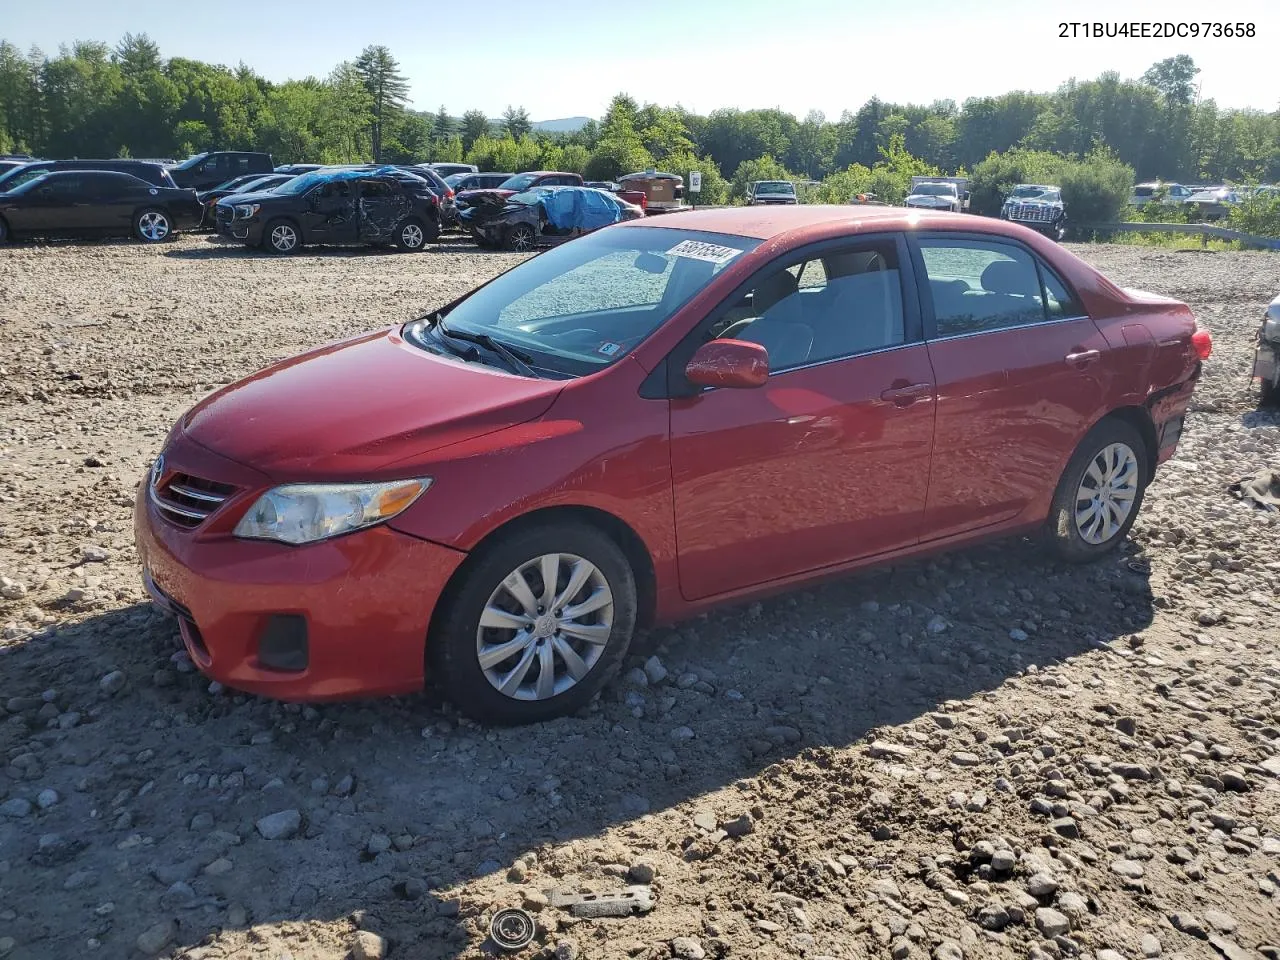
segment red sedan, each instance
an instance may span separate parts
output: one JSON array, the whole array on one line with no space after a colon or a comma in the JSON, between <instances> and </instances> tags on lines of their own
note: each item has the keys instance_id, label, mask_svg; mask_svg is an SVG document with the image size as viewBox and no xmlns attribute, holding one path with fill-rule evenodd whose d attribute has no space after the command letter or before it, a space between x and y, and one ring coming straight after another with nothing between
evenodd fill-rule
<instances>
[{"instance_id":1,"label":"red sedan","mask_svg":"<svg viewBox=\"0 0 1280 960\"><path fill-rule=\"evenodd\" d=\"M993 537L1039 530L1066 561L1089 561L1115 550L1133 523L1156 465L1173 455L1210 340L1182 302L1116 286L1063 248L1023 227L994 219L873 207L786 206L697 212L609 227L530 259L433 314L403 326L315 349L214 393L180 419L138 493L135 528L145 581L155 600L177 615L189 654L204 672L232 687L293 701L413 692L434 675L464 711L486 722L529 722L577 710L617 671L636 627L845 571Z\"/></svg>"}]
</instances>

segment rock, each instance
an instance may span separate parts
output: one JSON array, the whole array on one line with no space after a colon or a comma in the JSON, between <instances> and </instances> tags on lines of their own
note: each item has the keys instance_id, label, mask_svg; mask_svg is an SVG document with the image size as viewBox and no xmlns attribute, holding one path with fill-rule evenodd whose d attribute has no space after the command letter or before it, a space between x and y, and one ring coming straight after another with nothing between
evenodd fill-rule
<instances>
[{"instance_id":1,"label":"rock","mask_svg":"<svg viewBox=\"0 0 1280 960\"><path fill-rule=\"evenodd\" d=\"M1148 933L1143 935L1140 942L1140 948L1144 957L1149 958L1159 957L1162 952L1162 947L1158 938L1152 934Z\"/></svg>"},{"instance_id":2,"label":"rock","mask_svg":"<svg viewBox=\"0 0 1280 960\"><path fill-rule=\"evenodd\" d=\"M16 942L14 938L8 936L4 936L0 938L0 957L6 956L16 947Z\"/></svg>"},{"instance_id":3,"label":"rock","mask_svg":"<svg viewBox=\"0 0 1280 960\"><path fill-rule=\"evenodd\" d=\"M1068 933L1071 928L1070 920L1066 915L1052 908L1042 907L1035 910L1035 920L1036 926L1043 936L1050 939Z\"/></svg>"},{"instance_id":4,"label":"rock","mask_svg":"<svg viewBox=\"0 0 1280 960\"><path fill-rule=\"evenodd\" d=\"M649 684L656 686L664 681L668 675L668 671L662 663L660 659L656 655L648 658L644 665L643 669Z\"/></svg>"},{"instance_id":5,"label":"rock","mask_svg":"<svg viewBox=\"0 0 1280 960\"><path fill-rule=\"evenodd\" d=\"M1237 920L1228 913L1213 909L1209 909L1204 912L1204 919L1207 924L1219 932L1229 934L1234 933L1238 926Z\"/></svg>"},{"instance_id":6,"label":"rock","mask_svg":"<svg viewBox=\"0 0 1280 960\"><path fill-rule=\"evenodd\" d=\"M579 950L577 946L573 941L565 940L561 940L556 943L554 951L555 960L576 960L579 956Z\"/></svg>"},{"instance_id":7,"label":"rock","mask_svg":"<svg viewBox=\"0 0 1280 960\"><path fill-rule=\"evenodd\" d=\"M727 836L734 838L738 838L749 834L754 831L754 820L747 814L743 814L730 820L724 822L720 825L720 829L724 830Z\"/></svg>"},{"instance_id":8,"label":"rock","mask_svg":"<svg viewBox=\"0 0 1280 960\"><path fill-rule=\"evenodd\" d=\"M402 885L402 893L405 899L411 901L415 901L420 899L427 894L429 888L427 884L423 879L416 877L410 877L405 880Z\"/></svg>"},{"instance_id":9,"label":"rock","mask_svg":"<svg viewBox=\"0 0 1280 960\"><path fill-rule=\"evenodd\" d=\"M959 944L951 940L944 940L934 948L932 955L934 960L964 960L965 955L963 950Z\"/></svg>"},{"instance_id":10,"label":"rock","mask_svg":"<svg viewBox=\"0 0 1280 960\"><path fill-rule=\"evenodd\" d=\"M1007 873L1012 871L1016 864L1016 857L1013 852L1007 849L1002 849L995 852L990 861L992 870L1001 873Z\"/></svg>"},{"instance_id":11,"label":"rock","mask_svg":"<svg viewBox=\"0 0 1280 960\"><path fill-rule=\"evenodd\" d=\"M114 696L124 689L127 679L125 674L121 670L116 670L108 673L99 680L99 689L105 694L109 696Z\"/></svg>"},{"instance_id":12,"label":"rock","mask_svg":"<svg viewBox=\"0 0 1280 960\"><path fill-rule=\"evenodd\" d=\"M697 939L689 937L677 937L671 941L672 955L681 960L704 960L706 952Z\"/></svg>"},{"instance_id":13,"label":"rock","mask_svg":"<svg viewBox=\"0 0 1280 960\"><path fill-rule=\"evenodd\" d=\"M1246 950L1235 943L1217 935L1210 935L1208 939L1211 945L1227 960L1254 960L1256 955L1250 951Z\"/></svg>"},{"instance_id":14,"label":"rock","mask_svg":"<svg viewBox=\"0 0 1280 960\"><path fill-rule=\"evenodd\" d=\"M220 857L212 861L204 868L203 872L209 876L223 876L232 871L233 867L232 861L224 857Z\"/></svg>"},{"instance_id":15,"label":"rock","mask_svg":"<svg viewBox=\"0 0 1280 960\"><path fill-rule=\"evenodd\" d=\"M1010 924L1010 917L1006 908L996 903L989 903L980 908L977 915L977 922L984 929L998 932Z\"/></svg>"},{"instance_id":16,"label":"rock","mask_svg":"<svg viewBox=\"0 0 1280 960\"><path fill-rule=\"evenodd\" d=\"M507 881L514 883L524 883L527 878L527 868L522 861L518 861L509 868L507 875Z\"/></svg>"},{"instance_id":17,"label":"rock","mask_svg":"<svg viewBox=\"0 0 1280 960\"><path fill-rule=\"evenodd\" d=\"M1111 862L1111 871L1127 879L1136 880L1142 878L1146 872L1143 867L1138 861L1124 859Z\"/></svg>"},{"instance_id":18,"label":"rock","mask_svg":"<svg viewBox=\"0 0 1280 960\"><path fill-rule=\"evenodd\" d=\"M696 737L695 733L689 726L680 726L671 730L669 733L670 738L678 742L690 741Z\"/></svg>"},{"instance_id":19,"label":"rock","mask_svg":"<svg viewBox=\"0 0 1280 960\"><path fill-rule=\"evenodd\" d=\"M83 563L91 563L104 562L109 559L110 553L106 548L96 545L85 545L82 549L81 555Z\"/></svg>"},{"instance_id":20,"label":"rock","mask_svg":"<svg viewBox=\"0 0 1280 960\"><path fill-rule=\"evenodd\" d=\"M338 797L345 797L350 796L354 789L355 783L353 776L349 774L341 778L331 789L331 794Z\"/></svg>"},{"instance_id":21,"label":"rock","mask_svg":"<svg viewBox=\"0 0 1280 960\"><path fill-rule=\"evenodd\" d=\"M1025 888L1031 896L1039 898L1052 896L1058 890L1058 883L1049 873L1041 871L1034 874L1028 879Z\"/></svg>"},{"instance_id":22,"label":"rock","mask_svg":"<svg viewBox=\"0 0 1280 960\"><path fill-rule=\"evenodd\" d=\"M950 759L953 764L964 767L970 767L978 765L982 762L980 757L972 752L960 751L952 754Z\"/></svg>"},{"instance_id":23,"label":"rock","mask_svg":"<svg viewBox=\"0 0 1280 960\"><path fill-rule=\"evenodd\" d=\"M177 925L171 918L157 923L138 936L135 942L138 950L142 953L148 955L157 954L177 936Z\"/></svg>"},{"instance_id":24,"label":"rock","mask_svg":"<svg viewBox=\"0 0 1280 960\"><path fill-rule=\"evenodd\" d=\"M43 790L37 795L36 804L41 810L46 810L54 806L60 802L60 797L56 790L48 788Z\"/></svg>"},{"instance_id":25,"label":"rock","mask_svg":"<svg viewBox=\"0 0 1280 960\"><path fill-rule=\"evenodd\" d=\"M392 845L391 839L387 834L381 833L375 833L371 835L366 844L366 852L375 857L390 850Z\"/></svg>"},{"instance_id":26,"label":"rock","mask_svg":"<svg viewBox=\"0 0 1280 960\"><path fill-rule=\"evenodd\" d=\"M1203 924L1195 915L1187 912L1177 912L1169 916L1169 923L1177 930L1195 938L1203 940L1208 938L1208 933Z\"/></svg>"},{"instance_id":27,"label":"rock","mask_svg":"<svg viewBox=\"0 0 1280 960\"><path fill-rule=\"evenodd\" d=\"M652 883L656 876L656 867L652 861L645 859L641 859L632 863L628 870L628 879L633 883L645 885Z\"/></svg>"},{"instance_id":28,"label":"rock","mask_svg":"<svg viewBox=\"0 0 1280 960\"><path fill-rule=\"evenodd\" d=\"M266 816L256 821L256 827L260 835L265 839L271 841L291 838L297 833L301 825L301 812L296 809L287 809Z\"/></svg>"},{"instance_id":29,"label":"rock","mask_svg":"<svg viewBox=\"0 0 1280 960\"><path fill-rule=\"evenodd\" d=\"M7 800L0 804L0 815L16 819L22 818L31 814L34 808L30 801L20 797L15 797Z\"/></svg>"},{"instance_id":30,"label":"rock","mask_svg":"<svg viewBox=\"0 0 1280 960\"><path fill-rule=\"evenodd\" d=\"M382 960L386 955L386 942L384 938L370 931L361 930L356 932L351 947L351 953L353 960Z\"/></svg>"},{"instance_id":31,"label":"rock","mask_svg":"<svg viewBox=\"0 0 1280 960\"><path fill-rule=\"evenodd\" d=\"M1052 822L1050 826L1057 834L1069 839L1079 839L1080 835L1079 827L1076 821L1070 817L1062 817Z\"/></svg>"},{"instance_id":32,"label":"rock","mask_svg":"<svg viewBox=\"0 0 1280 960\"><path fill-rule=\"evenodd\" d=\"M20 582L5 576L0 576L0 599L11 600L19 600L26 596L27 590L25 585Z\"/></svg>"},{"instance_id":33,"label":"rock","mask_svg":"<svg viewBox=\"0 0 1280 960\"><path fill-rule=\"evenodd\" d=\"M1009 638L1017 642L1024 642L1029 639L1028 633L1018 628L1014 628L1009 631Z\"/></svg>"},{"instance_id":34,"label":"rock","mask_svg":"<svg viewBox=\"0 0 1280 960\"><path fill-rule=\"evenodd\" d=\"M1096 960L1127 960L1119 951L1111 949L1102 949L1097 952L1096 956Z\"/></svg>"},{"instance_id":35,"label":"rock","mask_svg":"<svg viewBox=\"0 0 1280 960\"><path fill-rule=\"evenodd\" d=\"M934 615L926 624L926 629L928 633L935 635L945 632L949 626L947 621L941 615Z\"/></svg>"},{"instance_id":36,"label":"rock","mask_svg":"<svg viewBox=\"0 0 1280 960\"><path fill-rule=\"evenodd\" d=\"M911 757L914 752L913 748L884 741L876 740L868 746L868 753L872 758L898 760L905 760Z\"/></svg>"}]
</instances>

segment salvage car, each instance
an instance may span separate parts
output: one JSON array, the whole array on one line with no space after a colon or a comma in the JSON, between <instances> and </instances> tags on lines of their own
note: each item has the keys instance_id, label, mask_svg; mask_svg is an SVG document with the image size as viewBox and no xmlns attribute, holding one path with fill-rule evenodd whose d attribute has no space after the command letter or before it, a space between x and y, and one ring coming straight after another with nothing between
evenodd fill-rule
<instances>
[{"instance_id":1,"label":"salvage car","mask_svg":"<svg viewBox=\"0 0 1280 960\"><path fill-rule=\"evenodd\" d=\"M1260 400L1262 406L1280 406L1280 295L1271 301L1264 314L1263 322L1258 332L1258 344L1251 376L1259 381L1261 393Z\"/></svg>"},{"instance_id":2,"label":"salvage car","mask_svg":"<svg viewBox=\"0 0 1280 960\"><path fill-rule=\"evenodd\" d=\"M440 235L439 200L421 178L387 167L372 170L344 169L314 171L295 177L273 191L239 195L219 201L216 214L217 231L221 236L277 253L293 253L308 244L395 246L403 251L419 251Z\"/></svg>"},{"instance_id":3,"label":"salvage car","mask_svg":"<svg viewBox=\"0 0 1280 960\"><path fill-rule=\"evenodd\" d=\"M201 190L210 189L234 177L254 173L265 175L274 172L274 163L270 154L246 151L211 151L197 154L180 163L169 168L170 175L178 186Z\"/></svg>"},{"instance_id":4,"label":"salvage car","mask_svg":"<svg viewBox=\"0 0 1280 960\"><path fill-rule=\"evenodd\" d=\"M705 210L622 223L556 246L418 319L312 349L210 394L177 420L137 490L134 529L143 582L155 601L175 615L187 653L202 672L229 687L292 702L414 692L429 680L480 722L520 723L562 716L585 706L618 671L636 629L854 570L998 537L1040 533L1059 558L1076 563L1110 557L1123 543L1158 465L1172 457L1212 340L1181 301L1117 286L1070 252L1028 229L995 219L890 208L807 205Z\"/></svg>"},{"instance_id":5,"label":"salvage car","mask_svg":"<svg viewBox=\"0 0 1280 960\"><path fill-rule=\"evenodd\" d=\"M178 187L164 166L158 163L128 159L109 159L105 160L44 160L23 164L0 175L0 192L10 190L45 173L57 171L84 171L95 170L125 173L159 187L172 189Z\"/></svg>"},{"instance_id":6,"label":"salvage car","mask_svg":"<svg viewBox=\"0 0 1280 960\"><path fill-rule=\"evenodd\" d=\"M1000 213L1000 218L1027 226L1060 242L1066 238L1068 223L1060 187L1047 185L1017 184L1003 203Z\"/></svg>"},{"instance_id":7,"label":"salvage car","mask_svg":"<svg viewBox=\"0 0 1280 960\"><path fill-rule=\"evenodd\" d=\"M486 172L484 173L457 173L445 177L445 183L457 193L467 191L499 188L503 183L513 177L513 173L498 173Z\"/></svg>"},{"instance_id":8,"label":"salvage car","mask_svg":"<svg viewBox=\"0 0 1280 960\"><path fill-rule=\"evenodd\" d=\"M509 197L500 205L479 205L468 208L461 216L461 222L481 247L491 249L500 247L518 252L526 252L539 245L559 243L606 225L644 217L643 210L606 191L583 187L539 187Z\"/></svg>"},{"instance_id":9,"label":"salvage car","mask_svg":"<svg viewBox=\"0 0 1280 960\"><path fill-rule=\"evenodd\" d=\"M44 173L0 195L0 244L10 238L43 237L82 237L133 236L145 243L157 243L170 239L175 232L195 227L199 223L201 210L194 191L155 186L129 174L109 171L62 170Z\"/></svg>"},{"instance_id":10,"label":"salvage car","mask_svg":"<svg viewBox=\"0 0 1280 960\"><path fill-rule=\"evenodd\" d=\"M554 186L581 186L584 180L579 174L556 171L530 171L512 176L496 188L464 191L456 195L456 205L459 213L468 207L480 202L491 203L496 199L504 200L508 197L535 187Z\"/></svg>"}]
</instances>

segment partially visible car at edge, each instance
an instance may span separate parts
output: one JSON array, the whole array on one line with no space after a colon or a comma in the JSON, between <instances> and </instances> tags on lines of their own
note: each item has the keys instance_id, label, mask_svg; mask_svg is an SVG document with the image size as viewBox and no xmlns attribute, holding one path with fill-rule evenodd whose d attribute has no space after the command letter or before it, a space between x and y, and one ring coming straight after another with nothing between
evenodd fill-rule
<instances>
[{"instance_id":1,"label":"partially visible car at edge","mask_svg":"<svg viewBox=\"0 0 1280 960\"><path fill-rule=\"evenodd\" d=\"M200 221L201 209L193 190L170 187L159 187L126 173L94 170L55 170L26 181L0 196L0 243L11 237L68 237L133 236L144 243L168 241L176 232L195 227Z\"/></svg>"},{"instance_id":2,"label":"partially visible car at edge","mask_svg":"<svg viewBox=\"0 0 1280 960\"><path fill-rule=\"evenodd\" d=\"M557 246L413 321L315 348L211 394L177 420L137 491L134 528L143 581L155 601L175 615L185 648L200 671L231 688L293 702L415 692L430 678L471 718L520 724L570 714L586 706L623 665L635 630L847 572L1003 536L1041 535L1066 562L1099 561L1121 548L1158 466L1174 455L1212 340L1181 301L1116 285L1066 249L1015 223L900 208L809 206L708 210L622 223Z\"/></svg>"},{"instance_id":3,"label":"partially visible car at edge","mask_svg":"<svg viewBox=\"0 0 1280 960\"><path fill-rule=\"evenodd\" d=\"M292 174L271 173L266 175L251 174L239 177L206 191L197 191L197 197L203 209L202 225L210 228L214 227L216 216L216 206L218 201L237 194L255 192L265 192L270 191L292 179Z\"/></svg>"},{"instance_id":4,"label":"partially visible car at edge","mask_svg":"<svg viewBox=\"0 0 1280 960\"><path fill-rule=\"evenodd\" d=\"M1188 187L1176 182L1168 182L1154 181L1135 185L1129 199L1129 205L1139 209L1149 203L1170 204L1175 204L1183 202L1191 197L1194 191Z\"/></svg>"},{"instance_id":5,"label":"partially visible car at edge","mask_svg":"<svg viewBox=\"0 0 1280 960\"><path fill-rule=\"evenodd\" d=\"M1280 294L1270 302L1264 313L1263 321L1258 331L1258 341L1251 377L1259 381L1261 393L1260 398L1262 406L1280 406Z\"/></svg>"},{"instance_id":6,"label":"partially visible car at edge","mask_svg":"<svg viewBox=\"0 0 1280 960\"><path fill-rule=\"evenodd\" d=\"M512 173L491 172L473 173L466 172L449 175L444 178L446 184L455 191L455 195L465 191L499 188L504 182L516 175Z\"/></svg>"},{"instance_id":7,"label":"partially visible car at edge","mask_svg":"<svg viewBox=\"0 0 1280 960\"><path fill-rule=\"evenodd\" d=\"M1059 242L1065 239L1069 225L1060 187L1052 185L1017 184L1001 206L1000 218L1027 226Z\"/></svg>"},{"instance_id":8,"label":"partially visible car at edge","mask_svg":"<svg viewBox=\"0 0 1280 960\"><path fill-rule=\"evenodd\" d=\"M480 172L477 165L472 164L449 162L433 162L421 165L433 170L438 175L443 178L447 178L452 175L460 173L470 173L474 174Z\"/></svg>"},{"instance_id":9,"label":"partially visible car at edge","mask_svg":"<svg viewBox=\"0 0 1280 960\"><path fill-rule=\"evenodd\" d=\"M278 173L287 173L296 175L321 169L326 165L313 163L293 163L279 165L275 167L273 172Z\"/></svg>"},{"instance_id":10,"label":"partially visible car at edge","mask_svg":"<svg viewBox=\"0 0 1280 960\"><path fill-rule=\"evenodd\" d=\"M57 171L88 171L93 170L126 173L158 187L169 188L177 187L167 169L158 163L129 159L77 159L73 160L41 160L23 164L0 175L0 192L10 190L42 174Z\"/></svg>"}]
</instances>

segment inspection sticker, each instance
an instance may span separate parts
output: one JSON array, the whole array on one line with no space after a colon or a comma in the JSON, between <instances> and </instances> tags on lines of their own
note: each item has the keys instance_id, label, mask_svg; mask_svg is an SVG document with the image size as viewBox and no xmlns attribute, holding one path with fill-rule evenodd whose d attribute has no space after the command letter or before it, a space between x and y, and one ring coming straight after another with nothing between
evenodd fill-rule
<instances>
[{"instance_id":1,"label":"inspection sticker","mask_svg":"<svg viewBox=\"0 0 1280 960\"><path fill-rule=\"evenodd\" d=\"M600 354L607 356L611 356L618 352L621 348L621 345L613 342L604 342L598 347L597 352Z\"/></svg>"},{"instance_id":2,"label":"inspection sticker","mask_svg":"<svg viewBox=\"0 0 1280 960\"><path fill-rule=\"evenodd\" d=\"M722 266L743 252L737 249L706 242L691 240L684 240L666 252L668 256L672 255L709 262Z\"/></svg>"}]
</instances>

